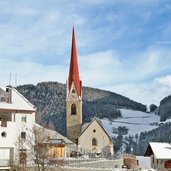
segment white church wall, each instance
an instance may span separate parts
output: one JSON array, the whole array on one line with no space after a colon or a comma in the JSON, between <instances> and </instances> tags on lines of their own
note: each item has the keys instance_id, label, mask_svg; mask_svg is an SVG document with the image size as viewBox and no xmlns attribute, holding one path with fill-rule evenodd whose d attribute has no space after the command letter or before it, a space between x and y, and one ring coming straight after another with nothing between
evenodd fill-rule
<instances>
[{"instance_id":1,"label":"white church wall","mask_svg":"<svg viewBox=\"0 0 171 171\"><path fill-rule=\"evenodd\" d=\"M87 128L82 134L79 138L78 141L78 146L82 148L84 150L86 150L93 153L101 153L105 155L106 156L113 155L113 144L112 144L110 139L96 120L94 120ZM92 142L93 138L96 139L96 145L93 145Z\"/></svg>"}]
</instances>

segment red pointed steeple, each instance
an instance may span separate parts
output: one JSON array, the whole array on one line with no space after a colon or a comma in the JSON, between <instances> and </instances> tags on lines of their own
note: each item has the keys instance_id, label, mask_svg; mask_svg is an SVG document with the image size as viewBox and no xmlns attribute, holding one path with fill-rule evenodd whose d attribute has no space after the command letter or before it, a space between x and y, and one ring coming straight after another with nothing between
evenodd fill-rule
<instances>
[{"instance_id":1,"label":"red pointed steeple","mask_svg":"<svg viewBox=\"0 0 171 171\"><path fill-rule=\"evenodd\" d=\"M79 77L78 61L77 58L76 44L75 35L74 28L73 26L72 37L72 43L71 52L70 65L69 74L68 85L69 91L70 91L72 83L74 82L74 83L78 96L81 96L82 87L80 78Z\"/></svg>"}]
</instances>

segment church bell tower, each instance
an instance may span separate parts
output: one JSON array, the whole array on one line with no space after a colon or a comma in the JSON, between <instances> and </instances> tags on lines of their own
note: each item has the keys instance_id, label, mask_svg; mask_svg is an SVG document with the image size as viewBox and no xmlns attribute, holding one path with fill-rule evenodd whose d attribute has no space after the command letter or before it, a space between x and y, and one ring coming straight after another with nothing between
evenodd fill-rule
<instances>
[{"instance_id":1,"label":"church bell tower","mask_svg":"<svg viewBox=\"0 0 171 171\"><path fill-rule=\"evenodd\" d=\"M82 121L82 81L80 80L79 73L78 64L76 47L76 43L75 36L74 28L73 26L72 35L72 40L71 53L70 64L69 75L67 83L66 103L66 123L67 137L74 142L76 142L76 140L81 131Z\"/></svg>"}]
</instances>

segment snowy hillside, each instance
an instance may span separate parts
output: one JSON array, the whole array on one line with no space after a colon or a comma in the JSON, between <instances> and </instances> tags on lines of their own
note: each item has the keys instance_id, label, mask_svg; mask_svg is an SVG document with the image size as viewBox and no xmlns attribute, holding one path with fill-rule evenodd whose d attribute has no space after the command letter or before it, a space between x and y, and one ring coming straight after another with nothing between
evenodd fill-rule
<instances>
[{"instance_id":1,"label":"snowy hillside","mask_svg":"<svg viewBox=\"0 0 171 171\"><path fill-rule=\"evenodd\" d=\"M17 87L17 90L33 104L36 106L37 110L36 118L36 122L48 128L50 124L54 129L65 136L66 130L66 85L56 82L43 82L36 85L30 85L30 84ZM82 108L83 112L83 123L89 123L93 117L104 118L111 118L109 119L119 118L121 115L119 109L124 108L141 111L146 111L146 105L141 104L121 95L108 91L92 88L87 87L83 87L83 104Z\"/></svg>"},{"instance_id":2,"label":"snowy hillside","mask_svg":"<svg viewBox=\"0 0 171 171\"><path fill-rule=\"evenodd\" d=\"M149 131L158 127L158 124L160 124L160 118L159 116L154 114L155 113L145 113L145 112L129 110L125 109L121 109L122 118L117 119L110 121L107 119L102 119L101 121L103 126L110 136L116 136L118 127L122 127L125 126L128 130L128 135L135 136L135 134L140 134L140 133L145 131Z\"/></svg>"}]
</instances>

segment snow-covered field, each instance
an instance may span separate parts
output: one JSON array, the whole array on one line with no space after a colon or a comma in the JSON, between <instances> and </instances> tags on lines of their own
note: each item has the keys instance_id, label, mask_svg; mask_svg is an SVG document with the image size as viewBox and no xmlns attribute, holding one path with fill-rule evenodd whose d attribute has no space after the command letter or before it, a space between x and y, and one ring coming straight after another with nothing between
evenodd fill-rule
<instances>
[{"instance_id":1,"label":"snow-covered field","mask_svg":"<svg viewBox=\"0 0 171 171\"><path fill-rule=\"evenodd\" d=\"M117 135L113 133L113 128L117 128L116 129L120 126L124 126L128 128L128 134L131 135L140 134L140 133L145 131L149 131L158 127L158 125L156 125L160 123L160 118L159 116L154 114L155 113L147 113L139 111L135 111L126 109L121 109L122 117L123 118L116 119L112 121L112 122L107 119L102 119L102 124L103 126L110 136L112 136Z\"/></svg>"}]
</instances>

